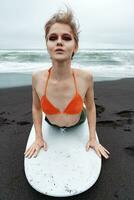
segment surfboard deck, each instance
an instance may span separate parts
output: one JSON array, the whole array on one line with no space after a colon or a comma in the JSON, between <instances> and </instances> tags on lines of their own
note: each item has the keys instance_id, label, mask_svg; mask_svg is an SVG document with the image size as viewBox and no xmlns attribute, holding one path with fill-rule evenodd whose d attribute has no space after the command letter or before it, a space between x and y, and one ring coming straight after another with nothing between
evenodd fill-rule
<instances>
[{"instance_id":1,"label":"surfboard deck","mask_svg":"<svg viewBox=\"0 0 134 200\"><path fill-rule=\"evenodd\" d=\"M44 151L42 147L37 157L28 158L24 157L24 169L26 177L30 185L36 190L41 193L49 196L60 197L64 197L76 195L81 193L89 189L97 180L99 176L101 169L101 159L96 153L94 149L90 148L90 150L86 152L85 146L88 140L89 132L87 120L83 123L78 126L69 129L65 129L53 127L46 122L43 114L42 127L43 137L48 145L48 150ZM34 142L35 138L35 134L34 125L33 125L30 132L27 143L26 148L27 148ZM96 136L98 141L98 137Z\"/></svg>"}]
</instances>

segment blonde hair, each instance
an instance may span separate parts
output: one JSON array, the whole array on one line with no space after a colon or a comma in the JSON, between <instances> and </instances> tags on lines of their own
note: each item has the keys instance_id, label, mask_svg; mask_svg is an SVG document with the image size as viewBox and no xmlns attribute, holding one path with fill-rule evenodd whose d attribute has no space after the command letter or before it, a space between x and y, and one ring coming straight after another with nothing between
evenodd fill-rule
<instances>
[{"instance_id":1,"label":"blonde hair","mask_svg":"<svg viewBox=\"0 0 134 200\"><path fill-rule=\"evenodd\" d=\"M60 10L51 17L47 22L44 27L45 33L45 38L47 42L47 36L52 25L56 23L60 23L69 25L71 27L74 37L75 42L77 47L78 47L79 37L79 24L77 24L74 18L74 17L73 13L71 9L67 7L67 11ZM74 55L73 53L72 57Z\"/></svg>"}]
</instances>

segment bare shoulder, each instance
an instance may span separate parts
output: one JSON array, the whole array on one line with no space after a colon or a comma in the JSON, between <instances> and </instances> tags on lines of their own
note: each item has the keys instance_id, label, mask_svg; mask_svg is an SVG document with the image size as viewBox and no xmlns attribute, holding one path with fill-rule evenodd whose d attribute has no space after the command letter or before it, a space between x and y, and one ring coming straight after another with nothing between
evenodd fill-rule
<instances>
[{"instance_id":1,"label":"bare shoulder","mask_svg":"<svg viewBox=\"0 0 134 200\"><path fill-rule=\"evenodd\" d=\"M90 69L86 69L74 68L74 70L77 76L78 76L86 81L89 81L87 82L92 81L93 81L93 75Z\"/></svg>"},{"instance_id":2,"label":"bare shoulder","mask_svg":"<svg viewBox=\"0 0 134 200\"><path fill-rule=\"evenodd\" d=\"M36 71L32 73L32 85L35 86L47 76L48 71L49 70L46 69L42 70Z\"/></svg>"},{"instance_id":3,"label":"bare shoulder","mask_svg":"<svg viewBox=\"0 0 134 200\"><path fill-rule=\"evenodd\" d=\"M32 73L32 77L35 79L41 78L42 74L44 76L49 72L47 71L49 70L46 69L42 70L36 71Z\"/></svg>"}]
</instances>

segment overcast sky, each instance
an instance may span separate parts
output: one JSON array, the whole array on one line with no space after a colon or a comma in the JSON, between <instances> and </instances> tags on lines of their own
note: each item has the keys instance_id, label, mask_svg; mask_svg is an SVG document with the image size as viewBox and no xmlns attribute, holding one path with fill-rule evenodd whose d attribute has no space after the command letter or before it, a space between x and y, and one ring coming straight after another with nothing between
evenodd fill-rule
<instances>
[{"instance_id":1,"label":"overcast sky","mask_svg":"<svg viewBox=\"0 0 134 200\"><path fill-rule=\"evenodd\" d=\"M41 49L45 48L44 33L43 27L46 21L59 9L65 9L65 4L70 6L72 9L76 18L77 18L80 24L80 40L79 47L82 48L134 48L134 0L22 0L0 0L0 49L11 48L23 48L27 49L32 48L37 48Z\"/></svg>"}]
</instances>

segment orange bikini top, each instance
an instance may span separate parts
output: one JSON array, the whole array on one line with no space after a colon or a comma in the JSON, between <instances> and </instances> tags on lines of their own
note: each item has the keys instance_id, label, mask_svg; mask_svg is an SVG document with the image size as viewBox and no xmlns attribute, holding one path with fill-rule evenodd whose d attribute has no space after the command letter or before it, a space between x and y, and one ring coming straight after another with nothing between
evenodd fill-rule
<instances>
[{"instance_id":1,"label":"orange bikini top","mask_svg":"<svg viewBox=\"0 0 134 200\"><path fill-rule=\"evenodd\" d=\"M48 70L49 73L46 81L45 92L45 93L41 98L41 107L43 112L47 114L59 114L63 113L70 114L77 114L81 112L83 108L83 102L82 97L78 94L77 89L76 80L74 75L74 71L73 74L74 81L76 92L76 93L73 98L67 106L62 112L51 103L48 99L46 95L46 91L49 77L50 77L50 73L52 68L51 66Z\"/></svg>"}]
</instances>

